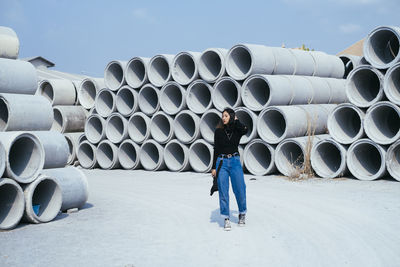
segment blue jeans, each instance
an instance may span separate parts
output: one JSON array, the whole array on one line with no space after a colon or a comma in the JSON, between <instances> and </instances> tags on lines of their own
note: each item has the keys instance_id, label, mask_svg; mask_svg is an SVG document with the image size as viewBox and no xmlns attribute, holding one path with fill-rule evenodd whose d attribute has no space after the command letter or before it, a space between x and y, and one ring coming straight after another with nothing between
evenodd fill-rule
<instances>
[{"instance_id":1,"label":"blue jeans","mask_svg":"<svg viewBox=\"0 0 400 267\"><path fill-rule=\"evenodd\" d=\"M246 201L246 185L244 179L244 175L239 156L234 156L230 158L223 158L221 167L218 174L218 184L220 208L220 213L223 218L229 218L229 176L231 179L232 187L237 203L239 210L239 214L245 214L247 210ZM221 160L221 157L218 157L216 163L217 170Z\"/></svg>"}]
</instances>

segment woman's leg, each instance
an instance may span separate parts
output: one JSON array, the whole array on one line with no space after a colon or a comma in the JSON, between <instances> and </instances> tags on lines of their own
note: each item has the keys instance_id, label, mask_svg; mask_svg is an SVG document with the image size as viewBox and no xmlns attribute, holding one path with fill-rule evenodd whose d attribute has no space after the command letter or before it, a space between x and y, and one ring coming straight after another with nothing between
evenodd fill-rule
<instances>
[{"instance_id":1,"label":"woman's leg","mask_svg":"<svg viewBox=\"0 0 400 267\"><path fill-rule=\"evenodd\" d=\"M229 218L229 211L230 213L229 206L229 171L226 160L224 159L222 163L222 166L219 171L217 180L218 184L220 209L221 216L225 218Z\"/></svg>"},{"instance_id":2,"label":"woman's leg","mask_svg":"<svg viewBox=\"0 0 400 267\"><path fill-rule=\"evenodd\" d=\"M234 192L238 207L239 210L239 214L245 214L247 210L246 197L246 183L245 185L243 170L241 165L239 156L236 156L232 161L230 172L231 179L233 192Z\"/></svg>"}]
</instances>

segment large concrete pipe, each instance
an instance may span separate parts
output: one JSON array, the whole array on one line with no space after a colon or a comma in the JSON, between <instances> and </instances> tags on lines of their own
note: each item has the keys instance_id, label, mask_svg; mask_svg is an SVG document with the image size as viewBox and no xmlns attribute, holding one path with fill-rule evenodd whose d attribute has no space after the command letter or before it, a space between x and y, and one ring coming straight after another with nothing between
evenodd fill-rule
<instances>
[{"instance_id":1,"label":"large concrete pipe","mask_svg":"<svg viewBox=\"0 0 400 267\"><path fill-rule=\"evenodd\" d=\"M14 94L0 94L0 131L19 131L44 130L48 130L51 128L53 121L53 110L50 102L42 96L37 96Z\"/></svg>"},{"instance_id":2,"label":"large concrete pipe","mask_svg":"<svg viewBox=\"0 0 400 267\"><path fill-rule=\"evenodd\" d=\"M87 111L81 106L54 106L53 109L54 119L51 130L60 131L58 132L65 133L76 132L80 132L84 131L84 128L87 117Z\"/></svg>"},{"instance_id":3,"label":"large concrete pipe","mask_svg":"<svg viewBox=\"0 0 400 267\"><path fill-rule=\"evenodd\" d=\"M387 98L392 102L398 105L400 105L400 63L398 63L394 65L386 72L384 80L384 91Z\"/></svg>"},{"instance_id":4,"label":"large concrete pipe","mask_svg":"<svg viewBox=\"0 0 400 267\"><path fill-rule=\"evenodd\" d=\"M128 132L130 139L131 139L135 142L140 144L150 138L150 127L151 119L143 113L141 112L135 112L130 118L128 122Z\"/></svg>"},{"instance_id":5,"label":"large concrete pipe","mask_svg":"<svg viewBox=\"0 0 400 267\"><path fill-rule=\"evenodd\" d=\"M176 55L161 54L163 55L157 55L151 58L151 59L148 66L148 73L147 73L149 81L155 86L157 87L161 87L165 85L166 83L172 79L171 68L172 70L172 63L175 56Z\"/></svg>"},{"instance_id":6,"label":"large concrete pipe","mask_svg":"<svg viewBox=\"0 0 400 267\"><path fill-rule=\"evenodd\" d=\"M348 168L352 175L358 179L363 180L374 180L384 176L386 173L386 166L385 162L386 156L386 149L383 147L368 139L360 139L353 143L349 148L347 152L347 158L346 160Z\"/></svg>"},{"instance_id":7,"label":"large concrete pipe","mask_svg":"<svg viewBox=\"0 0 400 267\"><path fill-rule=\"evenodd\" d=\"M129 139L125 139L119 146L118 155L118 159L122 168L125 169L131 170L132 169L137 169L141 167L139 158L140 146L138 145L133 141Z\"/></svg>"},{"instance_id":8,"label":"large concrete pipe","mask_svg":"<svg viewBox=\"0 0 400 267\"><path fill-rule=\"evenodd\" d=\"M366 65L361 65L353 70L349 75L346 81L346 91L347 97L351 103L359 107L364 108L369 107L375 103L382 100L384 98L383 83L384 77L382 73L378 70L370 66Z\"/></svg>"},{"instance_id":9,"label":"large concrete pipe","mask_svg":"<svg viewBox=\"0 0 400 267\"><path fill-rule=\"evenodd\" d=\"M170 115L175 115L182 110L186 108L186 89L177 83L172 81L165 84L162 88L160 94L160 108L166 113Z\"/></svg>"},{"instance_id":10,"label":"large concrete pipe","mask_svg":"<svg viewBox=\"0 0 400 267\"><path fill-rule=\"evenodd\" d=\"M85 128L84 130L87 140L93 144L97 144L98 143L102 140L106 138L106 134L105 132L106 126L106 122L100 115L94 114L90 116L89 116L85 124Z\"/></svg>"},{"instance_id":11,"label":"large concrete pipe","mask_svg":"<svg viewBox=\"0 0 400 267\"><path fill-rule=\"evenodd\" d=\"M78 96L79 102L84 108L89 109L93 108L95 104L95 99L98 91L106 87L105 86L104 79L100 78L86 78L80 83L78 91Z\"/></svg>"},{"instance_id":12,"label":"large concrete pipe","mask_svg":"<svg viewBox=\"0 0 400 267\"><path fill-rule=\"evenodd\" d=\"M4 176L11 178L20 183L29 183L36 179L43 168L45 160L45 152L41 143L37 137L31 133L11 132L0 132L0 141L4 147L6 154L6 168Z\"/></svg>"},{"instance_id":13,"label":"large concrete pipe","mask_svg":"<svg viewBox=\"0 0 400 267\"><path fill-rule=\"evenodd\" d=\"M69 148L68 143L63 134L55 131L35 131L31 133L37 137L43 147L45 155L45 159L43 167L44 169L53 168L57 168L66 167L69 155Z\"/></svg>"},{"instance_id":14,"label":"large concrete pipe","mask_svg":"<svg viewBox=\"0 0 400 267\"><path fill-rule=\"evenodd\" d=\"M400 138L400 108L396 105L387 101L379 102L370 107L367 111L364 120L364 129L367 136L373 141L379 144L384 145L388 145L393 143Z\"/></svg>"},{"instance_id":15,"label":"large concrete pipe","mask_svg":"<svg viewBox=\"0 0 400 267\"><path fill-rule=\"evenodd\" d=\"M211 145L207 142L205 140L199 139L194 142L190 145L189 152L189 161L190 165L195 172L201 172L203 173L208 172L211 170L213 161L213 154L214 150L212 145Z\"/></svg>"},{"instance_id":16,"label":"large concrete pipe","mask_svg":"<svg viewBox=\"0 0 400 267\"><path fill-rule=\"evenodd\" d=\"M128 120L120 114L118 113L112 113L112 114L106 121L106 127L105 131L107 139L113 143L115 144L119 144L120 143L127 138L128 138Z\"/></svg>"},{"instance_id":17,"label":"large concrete pipe","mask_svg":"<svg viewBox=\"0 0 400 267\"><path fill-rule=\"evenodd\" d=\"M212 93L212 102L216 109L223 111L227 107L234 108L240 106L242 102L241 99L241 84L236 81L230 77L223 77L217 81L214 85Z\"/></svg>"},{"instance_id":18,"label":"large concrete pipe","mask_svg":"<svg viewBox=\"0 0 400 267\"><path fill-rule=\"evenodd\" d=\"M400 27L390 26L380 26L371 31L364 42L363 51L365 57L368 62L370 62L373 67L380 69L387 69L391 67L398 62L400 62Z\"/></svg>"},{"instance_id":19,"label":"large concrete pipe","mask_svg":"<svg viewBox=\"0 0 400 267\"><path fill-rule=\"evenodd\" d=\"M116 108L118 112L122 115L126 117L130 117L133 113L139 110L138 98L138 94L135 90L128 86L123 86L123 87L119 89L116 95Z\"/></svg>"},{"instance_id":20,"label":"large concrete pipe","mask_svg":"<svg viewBox=\"0 0 400 267\"><path fill-rule=\"evenodd\" d=\"M290 49L278 47L270 47L273 51L274 56L275 60L275 65L274 70L272 74L279 75L292 75L295 73L296 69L296 59L291 52Z\"/></svg>"},{"instance_id":21,"label":"large concrete pipe","mask_svg":"<svg viewBox=\"0 0 400 267\"><path fill-rule=\"evenodd\" d=\"M85 204L87 202L89 193L88 190L88 184L86 176L82 171L76 168L72 167L67 167L65 168L61 168L49 169L43 170L42 174L48 175L56 180L61 189L62 195L62 202L61 211L64 211L75 208L82 208Z\"/></svg>"},{"instance_id":22,"label":"large concrete pipe","mask_svg":"<svg viewBox=\"0 0 400 267\"><path fill-rule=\"evenodd\" d=\"M23 216L25 207L24 195L22 190L19 184L12 180L8 178L0 178L0 230L6 230L13 229L20 221Z\"/></svg>"},{"instance_id":23,"label":"large concrete pipe","mask_svg":"<svg viewBox=\"0 0 400 267\"><path fill-rule=\"evenodd\" d=\"M202 52L198 65L198 69L199 75L205 82L212 83L224 76L226 73L225 65L226 65L225 61L228 51L227 49L219 48L210 48Z\"/></svg>"},{"instance_id":24,"label":"large concrete pipe","mask_svg":"<svg viewBox=\"0 0 400 267\"><path fill-rule=\"evenodd\" d=\"M77 158L81 166L86 169L92 169L98 166L97 162L96 155L97 148L88 141L84 141L79 144L79 146L77 150Z\"/></svg>"},{"instance_id":25,"label":"large concrete pipe","mask_svg":"<svg viewBox=\"0 0 400 267\"><path fill-rule=\"evenodd\" d=\"M211 85L206 82L202 80L197 80L192 83L191 83L187 89L186 96L186 103L188 108L193 112L197 114L202 114L212 107L212 97L211 99L212 91L213 89Z\"/></svg>"},{"instance_id":26,"label":"large concrete pipe","mask_svg":"<svg viewBox=\"0 0 400 267\"><path fill-rule=\"evenodd\" d=\"M310 82L312 86L313 90L313 94L312 101L310 101L310 104L325 104L330 103L331 97L332 95L331 88L326 80L325 81L326 78L304 76L304 78L308 79ZM343 94L345 94L345 90L343 90Z\"/></svg>"},{"instance_id":27,"label":"large concrete pipe","mask_svg":"<svg viewBox=\"0 0 400 267\"><path fill-rule=\"evenodd\" d=\"M67 165L73 165L77 158L77 149L79 145L80 141L80 138L85 135L81 132L77 132L75 133L65 133L64 136L65 137L68 144L69 150L69 154L67 162Z\"/></svg>"},{"instance_id":28,"label":"large concrete pipe","mask_svg":"<svg viewBox=\"0 0 400 267\"><path fill-rule=\"evenodd\" d=\"M165 113L165 112L160 111L156 113L155 113L151 119L150 127L150 131L152 138L153 139L157 142L161 144L165 144L174 138L174 131L173 127L174 119L170 116Z\"/></svg>"},{"instance_id":29,"label":"large concrete pipe","mask_svg":"<svg viewBox=\"0 0 400 267\"><path fill-rule=\"evenodd\" d=\"M38 91L37 93L43 96L50 101L52 105L74 105L76 101L76 90L74 84L70 80L60 79L45 79L40 82L38 87Z\"/></svg>"},{"instance_id":30,"label":"large concrete pipe","mask_svg":"<svg viewBox=\"0 0 400 267\"><path fill-rule=\"evenodd\" d=\"M150 59L151 58L139 57L134 57L127 63L125 71L125 79L127 84L131 87L135 89L139 89L141 87L145 84L148 83L147 70Z\"/></svg>"},{"instance_id":31,"label":"large concrete pipe","mask_svg":"<svg viewBox=\"0 0 400 267\"><path fill-rule=\"evenodd\" d=\"M52 221L58 214L60 212L62 204L62 192L60 187L56 179L47 175L40 175L36 180L29 184L23 186L25 202L24 220L25 220L31 223L44 223Z\"/></svg>"},{"instance_id":32,"label":"large concrete pipe","mask_svg":"<svg viewBox=\"0 0 400 267\"><path fill-rule=\"evenodd\" d=\"M400 140L398 140L389 147L386 154L386 166L387 170L392 177L398 181L400 181Z\"/></svg>"},{"instance_id":33,"label":"large concrete pipe","mask_svg":"<svg viewBox=\"0 0 400 267\"><path fill-rule=\"evenodd\" d=\"M313 75L313 76L322 77L342 78L344 77L345 69L344 63L342 61L339 57L333 55L329 55L323 52L317 51L312 51L310 52L315 62L315 71Z\"/></svg>"},{"instance_id":34,"label":"large concrete pipe","mask_svg":"<svg viewBox=\"0 0 400 267\"><path fill-rule=\"evenodd\" d=\"M344 76L343 78L347 78L348 74L355 68L360 65L361 58L362 57L353 55L347 54L342 54L344 55L340 55L339 57L342 61L345 67L345 71Z\"/></svg>"},{"instance_id":35,"label":"large concrete pipe","mask_svg":"<svg viewBox=\"0 0 400 267\"><path fill-rule=\"evenodd\" d=\"M205 112L202 116L200 122L200 132L203 139L212 144L214 143L214 133L216 128L218 124L221 120L222 115L221 112L215 109L210 109Z\"/></svg>"},{"instance_id":36,"label":"large concrete pipe","mask_svg":"<svg viewBox=\"0 0 400 267\"><path fill-rule=\"evenodd\" d=\"M365 113L359 108L349 103L344 103L338 105L330 114L328 118L327 125L328 131L331 136L338 142L342 144L349 144L353 143L364 136L364 128L363 124Z\"/></svg>"},{"instance_id":37,"label":"large concrete pipe","mask_svg":"<svg viewBox=\"0 0 400 267\"><path fill-rule=\"evenodd\" d=\"M295 60L295 70L294 74L297 75L311 76L314 74L315 70L315 63L314 59L309 51L305 51L297 49L288 49L293 55L293 56Z\"/></svg>"},{"instance_id":38,"label":"large concrete pipe","mask_svg":"<svg viewBox=\"0 0 400 267\"><path fill-rule=\"evenodd\" d=\"M97 113L104 118L105 118L109 117L112 113L116 111L116 97L114 92L106 88L101 90L97 93L95 100L95 108Z\"/></svg>"},{"instance_id":39,"label":"large concrete pipe","mask_svg":"<svg viewBox=\"0 0 400 267\"><path fill-rule=\"evenodd\" d=\"M313 169L317 175L323 178L331 178L340 177L348 173L346 162L347 147L340 144L336 141L330 138L318 141L313 147L311 151L311 165Z\"/></svg>"},{"instance_id":40,"label":"large concrete pipe","mask_svg":"<svg viewBox=\"0 0 400 267\"><path fill-rule=\"evenodd\" d=\"M104 76L104 81L107 88L113 91L116 91L121 87L126 84L126 72L127 62L125 61L114 60L110 62L109 62L105 69Z\"/></svg>"},{"instance_id":41,"label":"large concrete pipe","mask_svg":"<svg viewBox=\"0 0 400 267\"><path fill-rule=\"evenodd\" d=\"M239 107L234 109L236 115L240 122L247 126L248 130L246 134L242 136L240 140L240 144L246 144L256 137L257 135L257 116L255 113L248 109L244 107Z\"/></svg>"},{"instance_id":42,"label":"large concrete pipe","mask_svg":"<svg viewBox=\"0 0 400 267\"><path fill-rule=\"evenodd\" d=\"M38 79L36 70L33 65L29 62L18 60L0 58L0 74L1 72L0 81L0 93L23 94L27 94L31 95L35 94L37 89L38 83Z\"/></svg>"},{"instance_id":43,"label":"large concrete pipe","mask_svg":"<svg viewBox=\"0 0 400 267\"><path fill-rule=\"evenodd\" d=\"M164 149L164 157L165 163L168 169L174 172L177 172L190 170L189 157L189 148L184 144L175 139L167 143Z\"/></svg>"},{"instance_id":44,"label":"large concrete pipe","mask_svg":"<svg viewBox=\"0 0 400 267\"><path fill-rule=\"evenodd\" d=\"M152 140L151 139L146 141L141 145L140 154L139 152L140 162L141 164L145 170L153 171L157 171L162 170L166 167L163 155L164 154L163 150L164 150L163 146Z\"/></svg>"},{"instance_id":45,"label":"large concrete pipe","mask_svg":"<svg viewBox=\"0 0 400 267\"><path fill-rule=\"evenodd\" d=\"M202 53L189 51L187 52L181 52L176 55L173 60L172 67L172 78L178 83L182 85L188 85L199 77L198 70L198 63Z\"/></svg>"},{"instance_id":46,"label":"large concrete pipe","mask_svg":"<svg viewBox=\"0 0 400 267\"><path fill-rule=\"evenodd\" d=\"M146 84L140 89L139 94L139 107L142 112L149 116L153 115L155 113L160 109L160 93L159 89L150 84Z\"/></svg>"},{"instance_id":47,"label":"large concrete pipe","mask_svg":"<svg viewBox=\"0 0 400 267\"><path fill-rule=\"evenodd\" d=\"M0 58L16 59L18 58L19 50L20 43L17 35L13 29L8 27L0 26Z\"/></svg>"},{"instance_id":48,"label":"large concrete pipe","mask_svg":"<svg viewBox=\"0 0 400 267\"><path fill-rule=\"evenodd\" d=\"M345 103L349 102L347 97L346 90L346 80L344 79L328 78L324 78L324 81L327 82L331 90L331 97L329 103L332 104L336 104Z\"/></svg>"},{"instance_id":49,"label":"large concrete pipe","mask_svg":"<svg viewBox=\"0 0 400 267\"><path fill-rule=\"evenodd\" d=\"M97 162L100 167L100 168L108 170L112 169L116 169L120 167L120 164L118 158L118 147L114 144L108 140L103 140L98 144L96 152L96 156Z\"/></svg>"},{"instance_id":50,"label":"large concrete pipe","mask_svg":"<svg viewBox=\"0 0 400 267\"><path fill-rule=\"evenodd\" d=\"M286 139L279 144L276 148L275 155L275 164L279 172L286 176L298 176L305 168L304 164L306 159L310 157L311 150L314 144L319 141L331 137L328 135L317 135L313 136L310 136L291 138Z\"/></svg>"},{"instance_id":51,"label":"large concrete pipe","mask_svg":"<svg viewBox=\"0 0 400 267\"><path fill-rule=\"evenodd\" d=\"M243 155L244 160L244 164L249 172L254 175L261 175L259 176L270 174L276 171L275 163L274 162L274 158L275 148L264 141L260 139L254 139L246 145Z\"/></svg>"},{"instance_id":52,"label":"large concrete pipe","mask_svg":"<svg viewBox=\"0 0 400 267\"><path fill-rule=\"evenodd\" d=\"M200 118L194 113L188 110L184 110L177 115L176 116L174 120L173 127L176 138L181 142L185 144L188 144L193 142L194 141L199 138L200 134L199 126L200 122Z\"/></svg>"}]
</instances>

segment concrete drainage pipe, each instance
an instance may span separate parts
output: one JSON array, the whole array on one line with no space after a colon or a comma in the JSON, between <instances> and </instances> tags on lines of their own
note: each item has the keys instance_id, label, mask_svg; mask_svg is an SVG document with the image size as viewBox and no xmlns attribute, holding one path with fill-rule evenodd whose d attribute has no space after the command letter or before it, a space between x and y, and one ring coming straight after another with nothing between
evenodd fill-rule
<instances>
[{"instance_id":1,"label":"concrete drainage pipe","mask_svg":"<svg viewBox=\"0 0 400 267\"><path fill-rule=\"evenodd\" d=\"M88 141L93 144L97 144L98 143L102 140L106 138L105 130L106 126L106 122L100 115L94 114L90 116L89 116L85 124L85 130L84 128L85 135Z\"/></svg>"},{"instance_id":2,"label":"concrete drainage pipe","mask_svg":"<svg viewBox=\"0 0 400 267\"><path fill-rule=\"evenodd\" d=\"M120 144L118 152L118 159L122 168L128 170L137 169L141 167L139 159L139 156L140 146L138 145L133 141L129 139L126 139Z\"/></svg>"},{"instance_id":3,"label":"concrete drainage pipe","mask_svg":"<svg viewBox=\"0 0 400 267\"><path fill-rule=\"evenodd\" d=\"M251 174L256 175L261 175L259 176L270 174L277 170L276 169L274 159L275 148L264 141L260 139L254 139L245 146L243 157L246 168Z\"/></svg>"},{"instance_id":4,"label":"concrete drainage pipe","mask_svg":"<svg viewBox=\"0 0 400 267\"><path fill-rule=\"evenodd\" d=\"M68 144L69 150L69 154L67 162L67 165L72 165L77 159L77 150L80 143L80 140L83 135L84 137L84 134L82 133L65 133L64 136L66 139Z\"/></svg>"},{"instance_id":5,"label":"concrete drainage pipe","mask_svg":"<svg viewBox=\"0 0 400 267\"><path fill-rule=\"evenodd\" d=\"M103 169L109 170L112 169L116 169L120 167L119 161L118 158L118 147L114 144L108 140L103 140L98 144L96 152L96 157L98 165Z\"/></svg>"},{"instance_id":6,"label":"concrete drainage pipe","mask_svg":"<svg viewBox=\"0 0 400 267\"><path fill-rule=\"evenodd\" d=\"M164 154L164 150L163 146L162 146L153 140L147 140L142 144L139 155L140 159L140 162L144 169L150 171L157 171L162 170L166 167L163 155Z\"/></svg>"},{"instance_id":7,"label":"concrete drainage pipe","mask_svg":"<svg viewBox=\"0 0 400 267\"><path fill-rule=\"evenodd\" d=\"M38 88L38 93L43 96L50 101L52 105L74 105L76 101L76 90L74 84L70 80L58 79L45 79L40 82Z\"/></svg>"},{"instance_id":8,"label":"concrete drainage pipe","mask_svg":"<svg viewBox=\"0 0 400 267\"><path fill-rule=\"evenodd\" d=\"M387 170L392 177L398 181L400 181L400 140L398 140L389 147L386 154L386 164Z\"/></svg>"},{"instance_id":9,"label":"concrete drainage pipe","mask_svg":"<svg viewBox=\"0 0 400 267\"><path fill-rule=\"evenodd\" d=\"M38 86L38 81L37 72L34 66L30 62L18 60L0 58L0 70L1 74L0 79L0 93L24 94L33 95L35 94ZM4 48L2 46L0 49Z\"/></svg>"},{"instance_id":10,"label":"concrete drainage pipe","mask_svg":"<svg viewBox=\"0 0 400 267\"><path fill-rule=\"evenodd\" d=\"M142 112L147 115L150 116L157 112L160 108L160 94L159 89L150 84L146 84L140 89L139 94L139 107Z\"/></svg>"},{"instance_id":11,"label":"concrete drainage pipe","mask_svg":"<svg viewBox=\"0 0 400 267\"><path fill-rule=\"evenodd\" d=\"M214 143L214 133L216 128L218 124L221 120L222 115L221 112L215 109L210 109L205 112L202 116L200 122L200 132L203 139L212 144Z\"/></svg>"},{"instance_id":12,"label":"concrete drainage pipe","mask_svg":"<svg viewBox=\"0 0 400 267\"><path fill-rule=\"evenodd\" d=\"M348 74L355 68L359 66L361 62L361 58L362 57L348 54L342 54L344 55L340 55L339 57L342 61L345 67L345 71L344 76L343 78L347 78Z\"/></svg>"},{"instance_id":13,"label":"concrete drainage pipe","mask_svg":"<svg viewBox=\"0 0 400 267\"><path fill-rule=\"evenodd\" d=\"M346 92L346 80L344 79L328 78L324 78L324 81L327 82L331 90L331 97L329 101L330 104L336 104L345 103L349 102Z\"/></svg>"},{"instance_id":14,"label":"concrete drainage pipe","mask_svg":"<svg viewBox=\"0 0 400 267\"><path fill-rule=\"evenodd\" d=\"M105 118L109 117L112 113L116 111L116 97L114 92L108 89L101 89L96 96L95 101L95 108L97 113L104 118Z\"/></svg>"},{"instance_id":15,"label":"concrete drainage pipe","mask_svg":"<svg viewBox=\"0 0 400 267\"><path fill-rule=\"evenodd\" d=\"M400 105L400 63L397 63L397 64L393 66L386 72L384 80L384 90L385 94L390 101L398 105Z\"/></svg>"},{"instance_id":16,"label":"concrete drainage pipe","mask_svg":"<svg viewBox=\"0 0 400 267\"><path fill-rule=\"evenodd\" d=\"M270 47L273 51L274 56L275 60L275 65L274 70L272 74L279 75L292 75L295 73L296 69L296 59L290 51L290 49L278 47Z\"/></svg>"},{"instance_id":17,"label":"concrete drainage pipe","mask_svg":"<svg viewBox=\"0 0 400 267\"><path fill-rule=\"evenodd\" d=\"M314 59L309 51L304 51L297 49L288 49L293 55L295 59L295 73L293 74L298 75L311 76L314 74L315 70L315 63Z\"/></svg>"},{"instance_id":18,"label":"concrete drainage pipe","mask_svg":"<svg viewBox=\"0 0 400 267\"><path fill-rule=\"evenodd\" d=\"M205 82L209 83L213 83L222 77L226 74L225 64L226 57L228 53L228 49L218 48L210 48L202 52L199 62L198 67L200 76Z\"/></svg>"},{"instance_id":19,"label":"concrete drainage pipe","mask_svg":"<svg viewBox=\"0 0 400 267\"><path fill-rule=\"evenodd\" d=\"M53 168L60 168L66 166L68 161L69 153L69 148L68 143L63 134L55 131L35 131L30 133L36 136L43 147L45 156L45 159L43 167L44 169Z\"/></svg>"},{"instance_id":20,"label":"concrete drainage pipe","mask_svg":"<svg viewBox=\"0 0 400 267\"><path fill-rule=\"evenodd\" d=\"M214 85L212 95L212 102L216 109L223 111L227 107L234 108L240 106L242 102L241 99L241 84L229 77L223 77L217 81Z\"/></svg>"},{"instance_id":21,"label":"concrete drainage pipe","mask_svg":"<svg viewBox=\"0 0 400 267\"><path fill-rule=\"evenodd\" d=\"M78 98L79 102L84 108L89 109L93 108L95 104L95 99L98 91L99 91L104 88L105 88L104 79L100 78L85 78L87 79L83 79L79 86L78 94Z\"/></svg>"},{"instance_id":22,"label":"concrete drainage pipe","mask_svg":"<svg viewBox=\"0 0 400 267\"><path fill-rule=\"evenodd\" d=\"M331 88L327 82L324 80L327 78L314 77L310 77L304 76L304 78L308 79L311 83L313 89L313 93L312 102L309 103L312 104L325 104L330 103L331 98L332 96L332 92ZM343 89L343 95L345 91Z\"/></svg>"},{"instance_id":23,"label":"concrete drainage pipe","mask_svg":"<svg viewBox=\"0 0 400 267\"><path fill-rule=\"evenodd\" d=\"M84 130L85 123L87 118L87 111L81 106L54 106L53 109L54 119L51 130L57 131L62 133L81 132Z\"/></svg>"},{"instance_id":24,"label":"concrete drainage pipe","mask_svg":"<svg viewBox=\"0 0 400 267\"><path fill-rule=\"evenodd\" d=\"M189 148L184 144L175 139L168 142L169 143L165 146L164 153L164 157L165 163L168 169L175 172L186 171L190 170L189 157Z\"/></svg>"},{"instance_id":25,"label":"concrete drainage pipe","mask_svg":"<svg viewBox=\"0 0 400 267\"><path fill-rule=\"evenodd\" d=\"M127 138L128 138L128 123L127 119L122 116L121 114L117 113L113 113L106 121L106 126L105 130L106 134L106 138L110 141L115 144L119 144L120 143Z\"/></svg>"},{"instance_id":26,"label":"concrete drainage pipe","mask_svg":"<svg viewBox=\"0 0 400 267\"><path fill-rule=\"evenodd\" d=\"M204 140L200 139L194 142L190 145L189 154L189 161L190 165L195 172L198 172L205 173L210 171L212 167L213 159L213 146L208 143Z\"/></svg>"},{"instance_id":27,"label":"concrete drainage pipe","mask_svg":"<svg viewBox=\"0 0 400 267\"><path fill-rule=\"evenodd\" d=\"M153 139L157 142L161 144L165 144L174 138L174 132L173 127L174 119L165 113L161 111L160 111L153 115L151 119L150 128L150 132Z\"/></svg>"},{"instance_id":28,"label":"concrete drainage pipe","mask_svg":"<svg viewBox=\"0 0 400 267\"><path fill-rule=\"evenodd\" d=\"M175 115L182 110L186 108L186 89L177 83L172 81L165 84L162 88L160 94L160 107L166 114L171 115Z\"/></svg>"},{"instance_id":29,"label":"concrete drainage pipe","mask_svg":"<svg viewBox=\"0 0 400 267\"><path fill-rule=\"evenodd\" d=\"M192 52L183 52L179 53L174 57L172 65L172 78L178 83L182 85L188 85L199 77L198 70L198 63L202 53L196 52Z\"/></svg>"},{"instance_id":30,"label":"concrete drainage pipe","mask_svg":"<svg viewBox=\"0 0 400 267\"><path fill-rule=\"evenodd\" d=\"M125 75L126 83L131 87L135 89L137 89L141 87L148 82L147 71L148 69L148 65L150 61L150 58L138 57L134 57L127 63L125 71Z\"/></svg>"},{"instance_id":31,"label":"concrete drainage pipe","mask_svg":"<svg viewBox=\"0 0 400 267\"><path fill-rule=\"evenodd\" d=\"M189 144L193 142L197 139L198 139L200 135L199 126L200 122L200 118L195 114L189 110L185 110L181 112L175 117L173 127L176 138L181 142L185 144Z\"/></svg>"},{"instance_id":32,"label":"concrete drainage pipe","mask_svg":"<svg viewBox=\"0 0 400 267\"><path fill-rule=\"evenodd\" d=\"M313 76L322 77L340 78L340 79L344 77L345 69L345 67L342 61L339 57L333 55L329 55L323 52L317 51L312 51L310 52L315 62L315 71L313 75Z\"/></svg>"},{"instance_id":33,"label":"concrete drainage pipe","mask_svg":"<svg viewBox=\"0 0 400 267\"><path fill-rule=\"evenodd\" d=\"M116 95L116 108L118 112L122 115L126 117L129 117L139 110L138 97L138 92L134 90L128 86L124 86L120 89L119 89Z\"/></svg>"},{"instance_id":34,"label":"concrete drainage pipe","mask_svg":"<svg viewBox=\"0 0 400 267\"><path fill-rule=\"evenodd\" d=\"M172 67L172 63L175 56L176 55L172 55L164 54L162 55L157 55L152 58L151 59L149 63L148 70L148 78L150 82L151 83L155 86L157 87L161 87L165 85L166 83L172 79L171 71Z\"/></svg>"},{"instance_id":35,"label":"concrete drainage pipe","mask_svg":"<svg viewBox=\"0 0 400 267\"><path fill-rule=\"evenodd\" d=\"M0 58L16 59L18 58L20 43L17 35L13 29L8 27L0 26L0 41L2 45L1 44L0 53Z\"/></svg>"},{"instance_id":36,"label":"concrete drainage pipe","mask_svg":"<svg viewBox=\"0 0 400 267\"><path fill-rule=\"evenodd\" d=\"M248 109L244 107L237 107L239 108L235 108L235 113L240 122L247 126L248 130L246 134L242 136L240 140L240 144L246 144L256 137L257 135L257 116L255 113Z\"/></svg>"},{"instance_id":37,"label":"concrete drainage pipe","mask_svg":"<svg viewBox=\"0 0 400 267\"><path fill-rule=\"evenodd\" d=\"M197 80L192 83L191 83L187 89L186 98L186 102L188 109L197 114L202 114L212 107L212 97L211 99L212 91L213 89L211 85L206 82L202 80Z\"/></svg>"},{"instance_id":38,"label":"concrete drainage pipe","mask_svg":"<svg viewBox=\"0 0 400 267\"><path fill-rule=\"evenodd\" d=\"M13 180L6 178L0 178L0 230L6 230L13 229L20 221L23 216L25 208L24 194L19 184Z\"/></svg>"},{"instance_id":39,"label":"concrete drainage pipe","mask_svg":"<svg viewBox=\"0 0 400 267\"><path fill-rule=\"evenodd\" d=\"M114 61L109 62L105 69L104 76L104 80L106 87L113 91L116 91L124 85L126 84L125 77L126 79L125 73L125 69L127 66L127 62L125 61L114 60Z\"/></svg>"},{"instance_id":40,"label":"concrete drainage pipe","mask_svg":"<svg viewBox=\"0 0 400 267\"><path fill-rule=\"evenodd\" d=\"M143 143L145 141L150 138L150 127L151 119L143 113L141 112L135 112L130 118L128 122L128 132L130 139L139 144Z\"/></svg>"},{"instance_id":41,"label":"concrete drainage pipe","mask_svg":"<svg viewBox=\"0 0 400 267\"><path fill-rule=\"evenodd\" d=\"M96 156L96 152L97 148L93 145L87 141L84 141L79 144L79 146L77 150L77 158L81 166L86 169L92 169L98 166Z\"/></svg>"}]
</instances>

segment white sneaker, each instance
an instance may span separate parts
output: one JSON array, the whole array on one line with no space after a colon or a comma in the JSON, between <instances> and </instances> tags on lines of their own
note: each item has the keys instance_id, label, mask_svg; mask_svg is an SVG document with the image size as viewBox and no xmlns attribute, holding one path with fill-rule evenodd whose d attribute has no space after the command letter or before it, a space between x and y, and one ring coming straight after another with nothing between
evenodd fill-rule
<instances>
[{"instance_id":1,"label":"white sneaker","mask_svg":"<svg viewBox=\"0 0 400 267\"><path fill-rule=\"evenodd\" d=\"M239 220L238 225L242 227L245 226L245 214L239 214Z\"/></svg>"},{"instance_id":2,"label":"white sneaker","mask_svg":"<svg viewBox=\"0 0 400 267\"><path fill-rule=\"evenodd\" d=\"M224 226L224 230L226 231L230 231L231 230L231 226L230 221L227 217L225 220Z\"/></svg>"}]
</instances>

